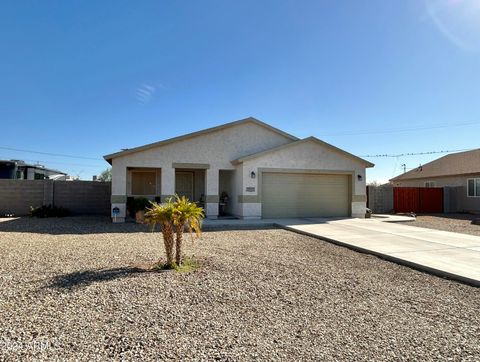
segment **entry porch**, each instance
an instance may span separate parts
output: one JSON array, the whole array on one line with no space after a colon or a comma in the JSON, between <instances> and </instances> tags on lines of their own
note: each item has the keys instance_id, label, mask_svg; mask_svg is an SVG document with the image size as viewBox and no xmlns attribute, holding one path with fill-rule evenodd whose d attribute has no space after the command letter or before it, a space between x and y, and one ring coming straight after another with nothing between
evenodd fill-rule
<instances>
[{"instance_id":1,"label":"entry porch","mask_svg":"<svg viewBox=\"0 0 480 362\"><path fill-rule=\"evenodd\" d=\"M233 211L234 175L235 170L225 170L213 169L207 164L173 164L171 168L143 167L125 167L125 181L123 185L112 185L112 189L124 189L124 195L112 194L112 210L115 205L120 211L124 210L123 214L113 218L117 222L124 222L126 218L135 216L133 207L135 198L144 198L157 202L162 202L175 195L184 196L204 208L206 217L210 219L216 219L220 216L232 215ZM116 180L121 179L117 176Z\"/></svg>"}]
</instances>

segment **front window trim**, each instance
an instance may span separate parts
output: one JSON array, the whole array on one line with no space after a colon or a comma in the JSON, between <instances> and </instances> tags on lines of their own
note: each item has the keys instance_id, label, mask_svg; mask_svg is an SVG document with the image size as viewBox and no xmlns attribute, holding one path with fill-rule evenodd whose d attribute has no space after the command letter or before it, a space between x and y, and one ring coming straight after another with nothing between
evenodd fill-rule
<instances>
[{"instance_id":1,"label":"front window trim","mask_svg":"<svg viewBox=\"0 0 480 362\"><path fill-rule=\"evenodd\" d=\"M472 198L480 198L480 178L471 178L467 179L467 197ZM469 185L472 180L473 184L473 195L470 195L470 192Z\"/></svg>"},{"instance_id":2,"label":"front window trim","mask_svg":"<svg viewBox=\"0 0 480 362\"><path fill-rule=\"evenodd\" d=\"M156 195L157 189L157 184L156 186L157 180L157 176L155 171L153 170L132 170L131 173L131 195L134 196L140 196L144 197L147 196L152 196ZM154 192L153 194L141 193L140 194L134 193L134 187L133 182L134 174L138 174L139 173L148 173L153 174L154 178L154 183L153 188L154 186Z\"/></svg>"}]
</instances>

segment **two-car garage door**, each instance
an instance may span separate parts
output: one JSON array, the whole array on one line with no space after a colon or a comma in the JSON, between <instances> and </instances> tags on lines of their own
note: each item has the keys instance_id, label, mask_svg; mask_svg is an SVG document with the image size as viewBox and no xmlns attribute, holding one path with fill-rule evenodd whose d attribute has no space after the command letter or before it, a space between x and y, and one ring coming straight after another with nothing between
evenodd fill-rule
<instances>
[{"instance_id":1,"label":"two-car garage door","mask_svg":"<svg viewBox=\"0 0 480 362\"><path fill-rule=\"evenodd\" d=\"M294 173L282 173L270 172L262 174L262 188L261 192L262 204L262 218L269 218L294 217L338 217L349 216L350 211L349 202L349 175Z\"/></svg>"}]
</instances>

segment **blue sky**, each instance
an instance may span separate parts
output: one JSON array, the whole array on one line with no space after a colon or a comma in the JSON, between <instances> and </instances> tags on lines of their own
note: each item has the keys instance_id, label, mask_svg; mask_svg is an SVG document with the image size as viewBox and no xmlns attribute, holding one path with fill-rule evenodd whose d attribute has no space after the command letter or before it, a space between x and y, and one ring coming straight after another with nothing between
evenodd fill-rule
<instances>
[{"instance_id":1,"label":"blue sky","mask_svg":"<svg viewBox=\"0 0 480 362\"><path fill-rule=\"evenodd\" d=\"M100 158L105 154L251 116L255 117L300 137L312 135L358 155L387 154L479 148L480 119L480 0L328 1L222 1L2 1L0 13L0 158L18 158L41 163L89 179L109 165ZM400 172L403 163L412 168L441 155L367 158L377 165L368 172L368 181L384 181ZM5 150L11 148L81 156L86 159Z\"/></svg>"}]
</instances>

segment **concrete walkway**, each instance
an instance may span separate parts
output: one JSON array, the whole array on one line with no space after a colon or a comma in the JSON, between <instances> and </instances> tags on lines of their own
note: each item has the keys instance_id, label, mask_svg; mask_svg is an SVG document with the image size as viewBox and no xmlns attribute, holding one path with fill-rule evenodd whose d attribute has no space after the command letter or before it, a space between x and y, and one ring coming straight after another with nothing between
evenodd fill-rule
<instances>
[{"instance_id":1,"label":"concrete walkway","mask_svg":"<svg viewBox=\"0 0 480 362\"><path fill-rule=\"evenodd\" d=\"M390 222L380 221L383 219L345 219L341 220L317 219L277 219L274 224L286 229L322 239L360 251L375 255L388 260L441 276L461 281L476 286L480 286L480 237L463 234L416 227Z\"/></svg>"},{"instance_id":2,"label":"concrete walkway","mask_svg":"<svg viewBox=\"0 0 480 362\"><path fill-rule=\"evenodd\" d=\"M278 223L279 219L227 219L223 218L215 219L204 218L202 226L202 230L209 231L231 229L236 229L240 230L244 229L269 228L278 228L277 221Z\"/></svg>"}]
</instances>

